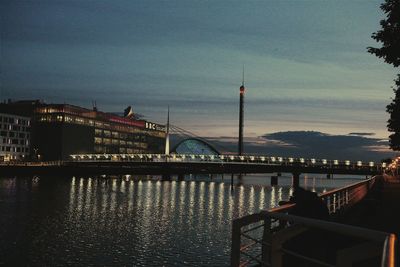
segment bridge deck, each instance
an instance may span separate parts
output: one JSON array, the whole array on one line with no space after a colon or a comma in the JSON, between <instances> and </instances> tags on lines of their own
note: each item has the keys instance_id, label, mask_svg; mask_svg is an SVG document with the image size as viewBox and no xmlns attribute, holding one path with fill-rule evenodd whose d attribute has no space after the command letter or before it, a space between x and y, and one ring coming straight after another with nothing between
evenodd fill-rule
<instances>
[{"instance_id":1,"label":"bridge deck","mask_svg":"<svg viewBox=\"0 0 400 267\"><path fill-rule=\"evenodd\" d=\"M377 165L373 166L365 165L360 166L332 165L282 162L280 163L244 162L204 161L155 161L151 160L131 161L95 160L81 160L79 161L34 162L27 162L7 164L0 164L0 171L7 174L28 173L34 173L39 174L44 173L85 174L113 174L117 175L132 174L147 174L160 175L169 174L173 175L186 174L211 174L232 173L236 174L241 173L282 173L286 172L299 174L304 173L335 174L370 175L381 173L382 167Z\"/></svg>"}]
</instances>

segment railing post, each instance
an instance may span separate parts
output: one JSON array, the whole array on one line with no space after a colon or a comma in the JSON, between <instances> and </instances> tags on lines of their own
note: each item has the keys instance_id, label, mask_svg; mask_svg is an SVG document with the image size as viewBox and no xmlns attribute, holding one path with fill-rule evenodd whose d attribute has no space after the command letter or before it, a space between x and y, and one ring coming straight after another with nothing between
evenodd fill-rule
<instances>
[{"instance_id":1,"label":"railing post","mask_svg":"<svg viewBox=\"0 0 400 267\"><path fill-rule=\"evenodd\" d=\"M332 200L333 208L333 213L336 213L337 201L337 194L335 194L337 193L333 194L333 202Z\"/></svg>"},{"instance_id":2,"label":"railing post","mask_svg":"<svg viewBox=\"0 0 400 267\"><path fill-rule=\"evenodd\" d=\"M396 235L392 234L390 234L386 239L384 243L384 244L381 266L384 267L395 267L397 263L396 260L396 254L397 240Z\"/></svg>"},{"instance_id":3,"label":"railing post","mask_svg":"<svg viewBox=\"0 0 400 267\"><path fill-rule=\"evenodd\" d=\"M231 267L239 267L240 265L240 257L241 237L241 226L238 220L233 220L232 227L232 234L231 253Z\"/></svg>"}]
</instances>

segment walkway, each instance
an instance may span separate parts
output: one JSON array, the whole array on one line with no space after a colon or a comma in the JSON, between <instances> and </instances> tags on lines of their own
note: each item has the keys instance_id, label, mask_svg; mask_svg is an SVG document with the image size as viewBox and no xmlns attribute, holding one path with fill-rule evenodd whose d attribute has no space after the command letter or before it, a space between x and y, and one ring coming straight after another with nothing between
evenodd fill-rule
<instances>
[{"instance_id":1,"label":"walkway","mask_svg":"<svg viewBox=\"0 0 400 267\"><path fill-rule=\"evenodd\" d=\"M352 225L363 227L370 229L396 234L397 240L399 240L400 232L400 177L385 175L378 181L375 191L370 193L361 203L352 208L350 212L340 219L339 222ZM398 248L396 254L396 262L400 263L400 253ZM399 241L397 241L397 246L399 245Z\"/></svg>"},{"instance_id":2,"label":"walkway","mask_svg":"<svg viewBox=\"0 0 400 267\"><path fill-rule=\"evenodd\" d=\"M400 179L389 175L385 175L377 181L376 189L367 196L366 199L356 206L345 216L340 221L349 224L386 232L394 233L399 237L400 229Z\"/></svg>"}]
</instances>

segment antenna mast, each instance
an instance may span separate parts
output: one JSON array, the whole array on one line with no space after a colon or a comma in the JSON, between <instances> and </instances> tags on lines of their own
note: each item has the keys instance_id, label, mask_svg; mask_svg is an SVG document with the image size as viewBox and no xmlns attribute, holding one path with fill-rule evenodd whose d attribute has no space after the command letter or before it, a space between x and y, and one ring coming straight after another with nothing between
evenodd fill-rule
<instances>
[{"instance_id":1,"label":"antenna mast","mask_svg":"<svg viewBox=\"0 0 400 267\"><path fill-rule=\"evenodd\" d=\"M169 123L170 118L169 113L170 113L169 108L169 104L168 106L167 121L166 130L166 134L165 151L165 155L169 155L170 150L169 147L169 129L170 121Z\"/></svg>"},{"instance_id":2,"label":"antenna mast","mask_svg":"<svg viewBox=\"0 0 400 267\"><path fill-rule=\"evenodd\" d=\"M243 153L243 130L244 112L244 96L245 92L244 81L244 65L243 63L242 80L242 84L240 88L240 97L239 124L239 130L238 149L238 155L240 155L240 157Z\"/></svg>"}]
</instances>

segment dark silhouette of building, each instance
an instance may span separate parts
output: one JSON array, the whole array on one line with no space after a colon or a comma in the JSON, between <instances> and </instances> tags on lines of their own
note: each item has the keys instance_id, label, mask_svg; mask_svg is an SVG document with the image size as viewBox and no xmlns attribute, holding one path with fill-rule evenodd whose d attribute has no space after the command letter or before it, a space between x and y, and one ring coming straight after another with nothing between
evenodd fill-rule
<instances>
[{"instance_id":1,"label":"dark silhouette of building","mask_svg":"<svg viewBox=\"0 0 400 267\"><path fill-rule=\"evenodd\" d=\"M0 112L0 161L7 161L24 160L29 158L30 152L30 117L22 116L8 113L4 113Z\"/></svg>"},{"instance_id":2,"label":"dark silhouette of building","mask_svg":"<svg viewBox=\"0 0 400 267\"><path fill-rule=\"evenodd\" d=\"M116 153L130 154L131 153L163 153L165 141L165 126L143 120L135 120L130 108L130 116L124 117L109 113L98 111L97 108L89 109L67 104L48 104L38 101L24 101L10 102L0 105L0 112L7 110L17 114L28 116L32 118L31 133L31 157L36 159L47 160L51 160L68 159L71 154L105 153L109 154Z\"/></svg>"}]
</instances>

